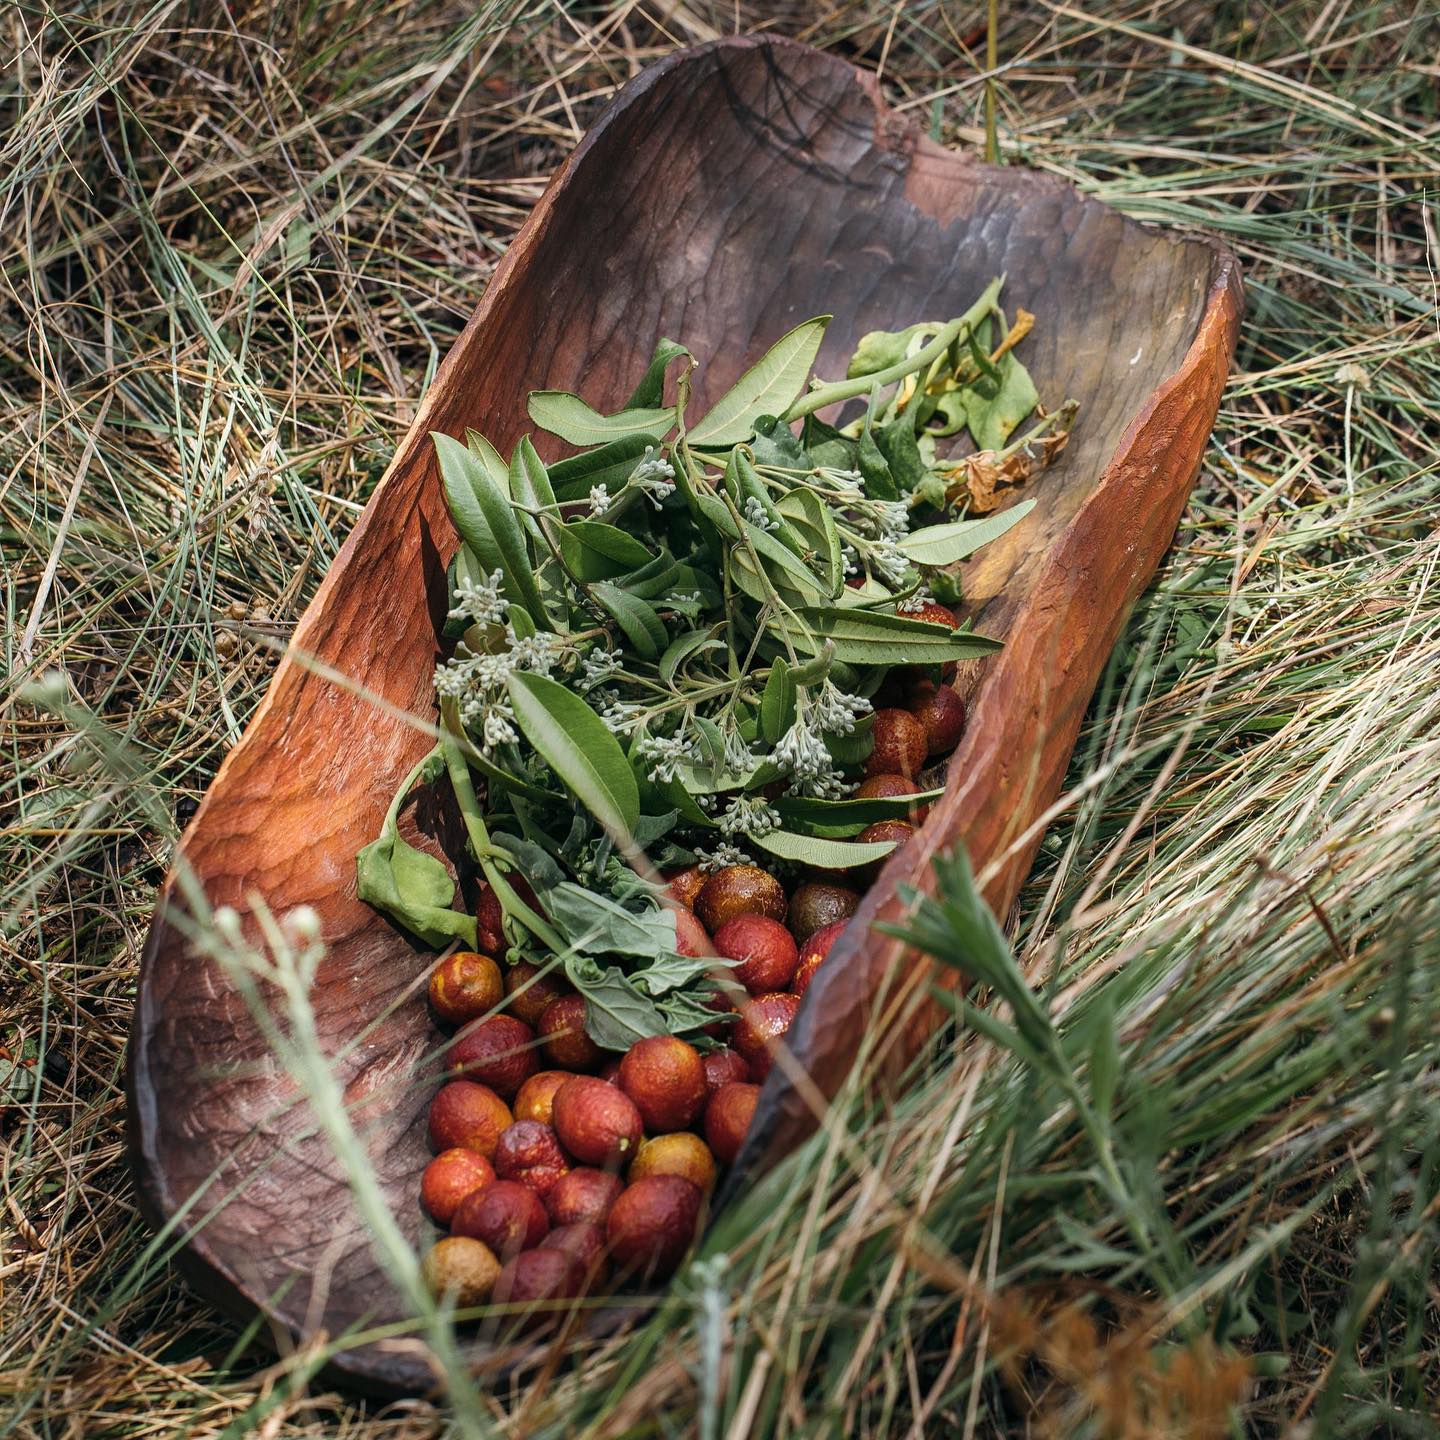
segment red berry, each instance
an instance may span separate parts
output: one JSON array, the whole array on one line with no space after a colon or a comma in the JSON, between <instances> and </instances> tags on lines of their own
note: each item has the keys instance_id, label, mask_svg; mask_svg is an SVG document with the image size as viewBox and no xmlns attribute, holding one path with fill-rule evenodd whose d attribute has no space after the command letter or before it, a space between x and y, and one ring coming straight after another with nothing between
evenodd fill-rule
<instances>
[{"instance_id":1,"label":"red berry","mask_svg":"<svg viewBox=\"0 0 1440 1440\"><path fill-rule=\"evenodd\" d=\"M763 994L783 989L789 984L799 960L795 940L785 926L764 915L740 915L726 922L716 933L715 945L722 958L738 962L731 973L751 994Z\"/></svg>"}]
</instances>

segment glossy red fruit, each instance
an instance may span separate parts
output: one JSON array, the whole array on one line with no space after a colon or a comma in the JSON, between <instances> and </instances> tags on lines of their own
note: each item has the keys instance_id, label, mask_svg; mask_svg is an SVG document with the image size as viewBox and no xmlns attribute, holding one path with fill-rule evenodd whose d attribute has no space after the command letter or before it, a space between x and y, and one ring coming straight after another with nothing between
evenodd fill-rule
<instances>
[{"instance_id":1,"label":"glossy red fruit","mask_svg":"<svg viewBox=\"0 0 1440 1440\"><path fill-rule=\"evenodd\" d=\"M529 1026L508 1014L501 1014L476 1022L460 1032L450 1051L450 1066L452 1073L486 1084L507 1100L515 1096L523 1083L539 1069L534 1033Z\"/></svg>"},{"instance_id":2,"label":"glossy red fruit","mask_svg":"<svg viewBox=\"0 0 1440 1440\"><path fill-rule=\"evenodd\" d=\"M896 775L877 775L868 778L856 789L854 799L883 799L902 798L920 793L919 786L904 776ZM920 823L928 813L929 805L917 804L910 808L909 817L914 823Z\"/></svg>"},{"instance_id":3,"label":"glossy red fruit","mask_svg":"<svg viewBox=\"0 0 1440 1440\"><path fill-rule=\"evenodd\" d=\"M558 969L544 971L530 962L519 962L509 968L505 976L506 1004L507 1013L533 1029L547 1008L556 1000L572 992Z\"/></svg>"},{"instance_id":4,"label":"glossy red fruit","mask_svg":"<svg viewBox=\"0 0 1440 1440\"><path fill-rule=\"evenodd\" d=\"M445 1023L459 1025L487 1014L496 1008L503 998L503 984L498 964L486 954L460 950L438 965L430 978L428 992L431 1007L438 1018Z\"/></svg>"},{"instance_id":5,"label":"glossy red fruit","mask_svg":"<svg viewBox=\"0 0 1440 1440\"><path fill-rule=\"evenodd\" d=\"M512 1313L507 1320L510 1325L528 1326L553 1318L555 1312L580 1296L584 1290L585 1272L580 1261L564 1248L541 1248L528 1249L514 1256L504 1265L495 1281L491 1296L492 1304L507 1306Z\"/></svg>"},{"instance_id":6,"label":"glossy red fruit","mask_svg":"<svg viewBox=\"0 0 1440 1440\"><path fill-rule=\"evenodd\" d=\"M429 1142L437 1152L459 1147L473 1150L488 1158L493 1156L499 1136L513 1121L513 1115L503 1099L487 1086L467 1080L457 1080L444 1085L432 1099L428 1114Z\"/></svg>"},{"instance_id":7,"label":"glossy red fruit","mask_svg":"<svg viewBox=\"0 0 1440 1440\"><path fill-rule=\"evenodd\" d=\"M707 1106L704 1119L705 1139L716 1159L725 1164L733 1164L740 1152L752 1121L761 1087L754 1083L733 1082L720 1087Z\"/></svg>"},{"instance_id":8,"label":"glossy red fruit","mask_svg":"<svg viewBox=\"0 0 1440 1440\"><path fill-rule=\"evenodd\" d=\"M908 711L897 708L883 708L875 712L872 726L873 748L865 763L866 775L897 774L913 779L924 768L928 755L928 743L924 729L917 718Z\"/></svg>"},{"instance_id":9,"label":"glossy red fruit","mask_svg":"<svg viewBox=\"0 0 1440 1440\"><path fill-rule=\"evenodd\" d=\"M692 958L702 958L715 952L709 935L696 915L688 909L675 910L676 928L676 950L678 954Z\"/></svg>"},{"instance_id":10,"label":"glossy red fruit","mask_svg":"<svg viewBox=\"0 0 1440 1440\"><path fill-rule=\"evenodd\" d=\"M752 995L767 993L785 988L793 976L798 960L796 943L788 928L767 916L748 914L737 916L727 922L715 933L715 947L723 958L738 962L729 973Z\"/></svg>"},{"instance_id":11,"label":"glossy red fruit","mask_svg":"<svg viewBox=\"0 0 1440 1440\"><path fill-rule=\"evenodd\" d=\"M865 828L856 838L859 843L891 843L897 851L913 837L914 829L907 821L892 819L877 822ZM858 870L868 883L872 883L891 856L887 855Z\"/></svg>"},{"instance_id":12,"label":"glossy red fruit","mask_svg":"<svg viewBox=\"0 0 1440 1440\"><path fill-rule=\"evenodd\" d=\"M712 1096L725 1084L750 1081L751 1076L748 1064L735 1049L723 1047L705 1054L703 1062L707 1095Z\"/></svg>"},{"instance_id":13,"label":"glossy red fruit","mask_svg":"<svg viewBox=\"0 0 1440 1440\"><path fill-rule=\"evenodd\" d=\"M922 690L912 700L908 708L920 723L927 738L928 756L933 758L949 754L958 744L964 733L967 715L965 703L953 688L947 685Z\"/></svg>"},{"instance_id":14,"label":"glossy red fruit","mask_svg":"<svg viewBox=\"0 0 1440 1440\"><path fill-rule=\"evenodd\" d=\"M811 982L816 971L847 926L849 920L840 920L824 927L813 934L801 948L798 966L791 988L796 995L803 995Z\"/></svg>"},{"instance_id":15,"label":"glossy red fruit","mask_svg":"<svg viewBox=\"0 0 1440 1440\"><path fill-rule=\"evenodd\" d=\"M798 996L783 992L754 997L740 1006L740 1019L733 1038L734 1046L746 1060L756 1080L761 1081L767 1076L772 1064L772 1045L784 1038L801 1004Z\"/></svg>"},{"instance_id":16,"label":"glossy red fruit","mask_svg":"<svg viewBox=\"0 0 1440 1440\"><path fill-rule=\"evenodd\" d=\"M611 1211L606 1228L610 1256L617 1268L649 1280L663 1279L673 1273L694 1241L703 1199L701 1190L689 1181L669 1174L642 1179L627 1187Z\"/></svg>"},{"instance_id":17,"label":"glossy red fruit","mask_svg":"<svg viewBox=\"0 0 1440 1440\"><path fill-rule=\"evenodd\" d=\"M548 1126L552 1124L553 1099L559 1088L574 1076L572 1072L560 1070L544 1070L537 1073L524 1082L515 1098L513 1109L515 1120L534 1120Z\"/></svg>"},{"instance_id":18,"label":"glossy red fruit","mask_svg":"<svg viewBox=\"0 0 1440 1440\"><path fill-rule=\"evenodd\" d=\"M452 1233L481 1240L502 1259L539 1244L549 1230L549 1223L543 1203L534 1191L514 1181L498 1179L492 1183L466 1197L461 1203L452 1221Z\"/></svg>"},{"instance_id":19,"label":"glossy red fruit","mask_svg":"<svg viewBox=\"0 0 1440 1440\"><path fill-rule=\"evenodd\" d=\"M555 1227L541 1243L540 1250L560 1250L579 1263L584 1274L587 1287L603 1283L607 1269L606 1258L607 1243L604 1225L592 1222L577 1222Z\"/></svg>"},{"instance_id":20,"label":"glossy red fruit","mask_svg":"<svg viewBox=\"0 0 1440 1440\"><path fill-rule=\"evenodd\" d=\"M584 1165L615 1168L628 1164L643 1135L643 1119L633 1100L617 1085L611 1085L597 1077L577 1076L560 1089L555 1096L552 1112L554 1126L562 1145L574 1159Z\"/></svg>"},{"instance_id":21,"label":"glossy red fruit","mask_svg":"<svg viewBox=\"0 0 1440 1440\"><path fill-rule=\"evenodd\" d=\"M499 1138L494 1157L495 1172L500 1178L515 1181L525 1185L544 1198L570 1168L553 1128L534 1120L519 1120L506 1129Z\"/></svg>"},{"instance_id":22,"label":"glossy red fruit","mask_svg":"<svg viewBox=\"0 0 1440 1440\"><path fill-rule=\"evenodd\" d=\"M588 1223L603 1225L613 1205L624 1187L624 1183L616 1173L583 1167L570 1170L545 1196L546 1208L552 1223L558 1226Z\"/></svg>"},{"instance_id":23,"label":"glossy red fruit","mask_svg":"<svg viewBox=\"0 0 1440 1440\"><path fill-rule=\"evenodd\" d=\"M670 894L682 907L693 910L696 899L707 878L706 872L698 864L670 873L665 877Z\"/></svg>"},{"instance_id":24,"label":"glossy red fruit","mask_svg":"<svg viewBox=\"0 0 1440 1440\"><path fill-rule=\"evenodd\" d=\"M425 1209L439 1225L449 1226L462 1201L470 1194L495 1181L496 1173L490 1162L477 1151L458 1147L443 1151L429 1162L421 1177L421 1200Z\"/></svg>"},{"instance_id":25,"label":"glossy red fruit","mask_svg":"<svg viewBox=\"0 0 1440 1440\"><path fill-rule=\"evenodd\" d=\"M654 1036L637 1041L622 1059L619 1074L619 1087L634 1102L647 1128L656 1133L685 1129L699 1114L706 1100L703 1060L694 1047L675 1036Z\"/></svg>"},{"instance_id":26,"label":"glossy red fruit","mask_svg":"<svg viewBox=\"0 0 1440 1440\"><path fill-rule=\"evenodd\" d=\"M587 1005L582 995L572 994L553 1001L542 1014L537 1028L547 1059L553 1067L574 1071L592 1071L603 1061L604 1054L586 1032Z\"/></svg>"}]
</instances>

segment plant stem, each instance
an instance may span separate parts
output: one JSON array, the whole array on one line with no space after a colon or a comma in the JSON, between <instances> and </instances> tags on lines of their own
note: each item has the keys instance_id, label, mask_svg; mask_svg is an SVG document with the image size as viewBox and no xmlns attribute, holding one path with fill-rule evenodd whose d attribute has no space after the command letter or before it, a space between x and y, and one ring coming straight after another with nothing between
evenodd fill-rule
<instances>
[{"instance_id":1,"label":"plant stem","mask_svg":"<svg viewBox=\"0 0 1440 1440\"><path fill-rule=\"evenodd\" d=\"M831 405L868 394L876 387L883 388L933 363L962 334L971 329L994 310L1004 279L1003 275L991 282L976 302L961 316L947 323L924 348L881 371L853 379L821 384L795 401L782 417L787 423Z\"/></svg>"},{"instance_id":2,"label":"plant stem","mask_svg":"<svg viewBox=\"0 0 1440 1440\"><path fill-rule=\"evenodd\" d=\"M1000 164L997 129L994 73L998 64L998 0L988 0L986 65L988 73L984 86L985 145L986 161L992 164Z\"/></svg>"}]
</instances>

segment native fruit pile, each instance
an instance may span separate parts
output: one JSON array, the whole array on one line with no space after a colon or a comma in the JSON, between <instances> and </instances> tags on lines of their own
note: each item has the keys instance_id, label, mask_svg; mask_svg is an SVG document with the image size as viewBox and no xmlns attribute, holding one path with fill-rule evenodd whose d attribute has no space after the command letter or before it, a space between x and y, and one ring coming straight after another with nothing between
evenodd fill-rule
<instances>
[{"instance_id":1,"label":"native fruit pile","mask_svg":"<svg viewBox=\"0 0 1440 1440\"><path fill-rule=\"evenodd\" d=\"M828 318L797 325L697 418L692 412L695 362L684 346L664 339L624 409L606 415L565 391L532 392L530 419L578 453L546 464L527 435L505 460L483 435L434 436L440 476L460 543L448 573L447 655L435 670L440 739L398 787L377 838L357 856L358 893L422 944L446 953L430 984L435 1019L456 1031L429 1123L437 1154L423 1178L424 1208L452 1233L426 1259L433 1283L460 1301L543 1305L578 1293L608 1269L650 1282L669 1274L691 1243L717 1169L737 1155L775 1051L866 887L942 791L943 765L966 727L956 669L998 648L957 617L966 558L1022 521L1035 502L1006 503L1066 445L1076 407L1045 411L1017 352L1035 317L1006 318L997 280L959 317L864 335L840 381L810 380ZM464 827L464 853L443 855L414 834L412 796L441 785Z\"/></svg>"}]
</instances>

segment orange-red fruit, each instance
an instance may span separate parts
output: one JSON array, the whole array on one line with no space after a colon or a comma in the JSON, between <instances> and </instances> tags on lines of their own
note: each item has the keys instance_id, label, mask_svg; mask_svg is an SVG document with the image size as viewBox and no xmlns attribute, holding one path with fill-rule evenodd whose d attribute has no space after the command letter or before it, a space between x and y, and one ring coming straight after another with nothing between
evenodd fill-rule
<instances>
[{"instance_id":1,"label":"orange-red fruit","mask_svg":"<svg viewBox=\"0 0 1440 1440\"><path fill-rule=\"evenodd\" d=\"M494 1304L507 1306L518 1314L511 1315L511 1323L543 1320L556 1307L575 1299L583 1292L585 1273L581 1263L564 1248L530 1248L512 1257L502 1268L495 1282L491 1298Z\"/></svg>"},{"instance_id":2,"label":"orange-red fruit","mask_svg":"<svg viewBox=\"0 0 1440 1440\"><path fill-rule=\"evenodd\" d=\"M866 778L856 790L854 799L878 799L901 798L919 793L919 787L911 780L899 774L876 774Z\"/></svg>"},{"instance_id":3,"label":"orange-red fruit","mask_svg":"<svg viewBox=\"0 0 1440 1440\"><path fill-rule=\"evenodd\" d=\"M461 1031L450 1051L450 1066L453 1073L486 1084L506 1099L514 1097L524 1082L539 1069L534 1045L534 1034L529 1026L509 1014L500 1014L480 1021Z\"/></svg>"},{"instance_id":4,"label":"orange-red fruit","mask_svg":"<svg viewBox=\"0 0 1440 1440\"><path fill-rule=\"evenodd\" d=\"M538 967L528 962L519 962L509 968L505 978L508 1013L530 1027L534 1028L549 1005L570 992L558 970L542 973Z\"/></svg>"},{"instance_id":5,"label":"orange-red fruit","mask_svg":"<svg viewBox=\"0 0 1440 1440\"><path fill-rule=\"evenodd\" d=\"M748 914L737 916L726 922L715 934L715 945L721 957L738 962L731 975L753 995L780 990L789 984L798 962L796 943L789 931L777 921L766 916Z\"/></svg>"},{"instance_id":6,"label":"orange-red fruit","mask_svg":"<svg viewBox=\"0 0 1440 1440\"><path fill-rule=\"evenodd\" d=\"M489 956L470 951L460 951L450 956L435 969L429 981L429 999L436 1016L445 1022L458 1025L493 1011L503 998L503 986L499 967Z\"/></svg>"},{"instance_id":7,"label":"orange-red fruit","mask_svg":"<svg viewBox=\"0 0 1440 1440\"><path fill-rule=\"evenodd\" d=\"M556 1067L577 1071L593 1070L603 1060L603 1053L586 1032L586 1002L582 996L576 994L562 997L552 1002L541 1015L538 1028L547 1059Z\"/></svg>"},{"instance_id":8,"label":"orange-red fruit","mask_svg":"<svg viewBox=\"0 0 1440 1440\"><path fill-rule=\"evenodd\" d=\"M603 1280L606 1269L606 1238L603 1224L591 1222L578 1222L553 1228L539 1248L543 1250L559 1250L578 1262L586 1278L587 1286Z\"/></svg>"},{"instance_id":9,"label":"orange-red fruit","mask_svg":"<svg viewBox=\"0 0 1440 1440\"><path fill-rule=\"evenodd\" d=\"M693 909L697 897L707 878L705 871L697 864L672 873L666 877L668 890L678 904L688 909Z\"/></svg>"},{"instance_id":10,"label":"orange-red fruit","mask_svg":"<svg viewBox=\"0 0 1440 1440\"><path fill-rule=\"evenodd\" d=\"M500 1136L494 1158L495 1171L500 1178L524 1184L544 1198L569 1169L568 1162L551 1127L534 1120L518 1120Z\"/></svg>"},{"instance_id":11,"label":"orange-red fruit","mask_svg":"<svg viewBox=\"0 0 1440 1440\"><path fill-rule=\"evenodd\" d=\"M493 1156L500 1134L514 1121L511 1111L499 1095L487 1086L467 1080L455 1080L444 1085L433 1098L428 1113L429 1140L433 1148L440 1152L459 1147L476 1151L488 1159Z\"/></svg>"},{"instance_id":12,"label":"orange-red fruit","mask_svg":"<svg viewBox=\"0 0 1440 1440\"><path fill-rule=\"evenodd\" d=\"M531 1189L515 1181L499 1179L466 1197L461 1203L452 1221L452 1233L481 1240L497 1255L503 1258L539 1244L549 1229L548 1217L540 1197Z\"/></svg>"},{"instance_id":13,"label":"orange-red fruit","mask_svg":"<svg viewBox=\"0 0 1440 1440\"><path fill-rule=\"evenodd\" d=\"M684 1129L699 1115L706 1098L703 1061L695 1048L675 1036L654 1036L637 1041L622 1059L619 1074L620 1089L633 1101L646 1126L652 1131L665 1132Z\"/></svg>"},{"instance_id":14,"label":"orange-red fruit","mask_svg":"<svg viewBox=\"0 0 1440 1440\"><path fill-rule=\"evenodd\" d=\"M913 778L924 767L929 751L926 733L919 720L907 710L896 708L884 708L875 711L872 728L873 748L865 763L866 775L896 774Z\"/></svg>"},{"instance_id":15,"label":"orange-red fruit","mask_svg":"<svg viewBox=\"0 0 1440 1440\"><path fill-rule=\"evenodd\" d=\"M674 1271L694 1241L703 1198L701 1190L689 1181L670 1174L641 1179L626 1188L610 1213L606 1228L610 1255L617 1267L649 1279L665 1278Z\"/></svg>"},{"instance_id":16,"label":"orange-red fruit","mask_svg":"<svg viewBox=\"0 0 1440 1440\"><path fill-rule=\"evenodd\" d=\"M552 1111L554 1095L563 1084L573 1077L571 1072L563 1070L544 1070L537 1073L524 1082L515 1098L513 1109L515 1120L534 1120L546 1125L552 1124Z\"/></svg>"},{"instance_id":17,"label":"orange-red fruit","mask_svg":"<svg viewBox=\"0 0 1440 1440\"><path fill-rule=\"evenodd\" d=\"M923 689L911 699L909 709L920 723L925 733L930 758L945 755L953 750L963 736L967 715L965 703L953 688L942 684L939 688Z\"/></svg>"},{"instance_id":18,"label":"orange-red fruit","mask_svg":"<svg viewBox=\"0 0 1440 1440\"><path fill-rule=\"evenodd\" d=\"M787 993L760 995L740 1005L740 1019L733 1038L735 1047L747 1061L756 1080L761 1081L768 1075L772 1062L771 1046L786 1034L799 1008L799 996Z\"/></svg>"},{"instance_id":19,"label":"orange-red fruit","mask_svg":"<svg viewBox=\"0 0 1440 1440\"><path fill-rule=\"evenodd\" d=\"M713 935L729 920L740 914L760 914L783 922L788 902L783 888L775 877L753 865L741 864L726 867L709 876L696 899L695 912L707 931Z\"/></svg>"},{"instance_id":20,"label":"orange-red fruit","mask_svg":"<svg viewBox=\"0 0 1440 1440\"><path fill-rule=\"evenodd\" d=\"M614 1203L624 1188L624 1182L613 1172L584 1167L571 1170L558 1181L545 1197L546 1208L552 1223L559 1227L585 1223L603 1225Z\"/></svg>"},{"instance_id":21,"label":"orange-red fruit","mask_svg":"<svg viewBox=\"0 0 1440 1440\"><path fill-rule=\"evenodd\" d=\"M823 881L811 881L799 885L791 895L788 921L790 929L797 941L803 944L808 938L822 928L853 915L859 906L862 897L853 889Z\"/></svg>"},{"instance_id":22,"label":"orange-red fruit","mask_svg":"<svg viewBox=\"0 0 1440 1440\"><path fill-rule=\"evenodd\" d=\"M496 1172L489 1160L475 1150L458 1147L443 1151L429 1162L423 1173L421 1183L421 1198L424 1208L439 1225L449 1226L461 1202L470 1194L495 1180Z\"/></svg>"},{"instance_id":23,"label":"orange-red fruit","mask_svg":"<svg viewBox=\"0 0 1440 1440\"><path fill-rule=\"evenodd\" d=\"M813 934L801 948L799 964L792 985L793 993L803 995L811 982L816 971L848 924L848 920L840 920L824 927Z\"/></svg>"},{"instance_id":24,"label":"orange-red fruit","mask_svg":"<svg viewBox=\"0 0 1440 1440\"><path fill-rule=\"evenodd\" d=\"M676 953L691 958L701 958L714 953L710 937L696 915L686 908L674 911L676 922Z\"/></svg>"},{"instance_id":25,"label":"orange-red fruit","mask_svg":"<svg viewBox=\"0 0 1440 1440\"><path fill-rule=\"evenodd\" d=\"M623 1166L631 1158L643 1135L643 1117L632 1099L617 1085L609 1084L597 1077L577 1076L556 1092L552 1113L554 1126L562 1145L575 1160L590 1166Z\"/></svg>"},{"instance_id":26,"label":"orange-red fruit","mask_svg":"<svg viewBox=\"0 0 1440 1440\"><path fill-rule=\"evenodd\" d=\"M725 1047L707 1053L702 1059L708 1096L712 1095L727 1083L748 1082L751 1078L748 1064L733 1048Z\"/></svg>"},{"instance_id":27,"label":"orange-red fruit","mask_svg":"<svg viewBox=\"0 0 1440 1440\"><path fill-rule=\"evenodd\" d=\"M754 1083L732 1082L721 1087L711 1099L706 1110L704 1122L705 1139L715 1157L722 1163L733 1164L739 1154L753 1118L761 1087Z\"/></svg>"},{"instance_id":28,"label":"orange-red fruit","mask_svg":"<svg viewBox=\"0 0 1440 1440\"><path fill-rule=\"evenodd\" d=\"M641 1179L659 1175L674 1175L694 1183L707 1197L713 1189L717 1174L715 1159L703 1139L688 1131L653 1136L643 1141L630 1168L629 1179L632 1185Z\"/></svg>"},{"instance_id":29,"label":"orange-red fruit","mask_svg":"<svg viewBox=\"0 0 1440 1440\"><path fill-rule=\"evenodd\" d=\"M897 819L888 819L875 822L864 829L857 837L858 843L878 843L892 840L897 846L904 843L913 836L914 826L908 821Z\"/></svg>"}]
</instances>

